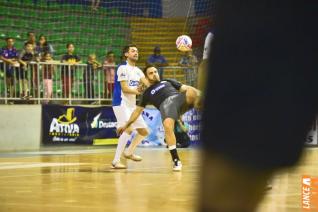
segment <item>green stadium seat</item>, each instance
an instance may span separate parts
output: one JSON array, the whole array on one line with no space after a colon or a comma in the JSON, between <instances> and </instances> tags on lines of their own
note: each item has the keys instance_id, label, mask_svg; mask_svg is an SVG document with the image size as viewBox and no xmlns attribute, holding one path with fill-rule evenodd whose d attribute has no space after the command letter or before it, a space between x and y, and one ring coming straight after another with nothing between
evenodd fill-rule
<instances>
[{"instance_id":1,"label":"green stadium seat","mask_svg":"<svg viewBox=\"0 0 318 212\"><path fill-rule=\"evenodd\" d=\"M20 38L16 39L16 45L17 49L22 49L24 40L26 40L26 32L33 30L36 32L37 36L42 33L46 35L48 40L53 46L55 50L54 56L55 60L60 60L61 56L67 51L65 46L67 42L73 42L75 45L76 54L80 55L83 62L87 61L87 56L94 52L100 60L104 59L107 50L112 49L118 57L121 53L121 49L125 42L125 34L121 32L123 28L128 28L130 23L121 17L119 10L100 7L98 12L91 12L90 5L80 6L82 5L59 4L52 0L48 8L45 0L38 0L38 5L33 5L33 0L25 0L22 5L19 0L8 1L10 6L0 6L0 14L7 18L0 19L0 37L12 36L13 38L20 34ZM84 91L83 85L81 84L77 92L82 95ZM54 83L55 92L62 89ZM55 74L54 80L60 80L59 74ZM103 85L96 83L95 88L97 92L99 86ZM80 81L83 76L77 76Z\"/></svg>"},{"instance_id":2,"label":"green stadium seat","mask_svg":"<svg viewBox=\"0 0 318 212\"><path fill-rule=\"evenodd\" d=\"M4 26L8 27L9 26L13 26L14 24L12 23L14 23L12 19L10 18L5 18L0 21L0 26Z\"/></svg>"},{"instance_id":3,"label":"green stadium seat","mask_svg":"<svg viewBox=\"0 0 318 212\"><path fill-rule=\"evenodd\" d=\"M40 22L35 21L31 21L30 23L29 21L29 26L32 30L36 30L35 31L39 29L42 29L42 23Z\"/></svg>"},{"instance_id":4,"label":"green stadium seat","mask_svg":"<svg viewBox=\"0 0 318 212\"><path fill-rule=\"evenodd\" d=\"M17 19L13 21L12 24L14 27L21 28L27 28L28 27L28 23L23 20L22 20Z\"/></svg>"}]
</instances>

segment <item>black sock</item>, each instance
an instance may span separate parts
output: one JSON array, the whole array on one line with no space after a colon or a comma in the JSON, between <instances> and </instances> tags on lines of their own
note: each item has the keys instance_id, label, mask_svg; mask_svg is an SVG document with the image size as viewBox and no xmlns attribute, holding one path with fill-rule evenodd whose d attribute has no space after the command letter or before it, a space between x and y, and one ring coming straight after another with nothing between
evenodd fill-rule
<instances>
[{"instance_id":1,"label":"black sock","mask_svg":"<svg viewBox=\"0 0 318 212\"><path fill-rule=\"evenodd\" d=\"M170 152L173 162L179 161L180 160L178 155L177 150L175 147L174 149L170 150Z\"/></svg>"}]
</instances>

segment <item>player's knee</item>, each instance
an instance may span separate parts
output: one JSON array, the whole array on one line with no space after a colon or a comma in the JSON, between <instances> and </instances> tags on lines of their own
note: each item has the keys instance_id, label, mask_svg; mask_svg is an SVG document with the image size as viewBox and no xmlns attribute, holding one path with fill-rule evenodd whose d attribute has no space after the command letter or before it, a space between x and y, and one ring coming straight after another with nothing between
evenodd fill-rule
<instances>
[{"instance_id":1,"label":"player's knee","mask_svg":"<svg viewBox=\"0 0 318 212\"><path fill-rule=\"evenodd\" d=\"M133 130L129 127L129 128L126 129L125 132L126 133L130 135L131 135Z\"/></svg>"},{"instance_id":2,"label":"player's knee","mask_svg":"<svg viewBox=\"0 0 318 212\"><path fill-rule=\"evenodd\" d=\"M140 135L145 137L149 135L149 133L148 129L144 128L140 128L139 130L138 128L138 132Z\"/></svg>"},{"instance_id":3,"label":"player's knee","mask_svg":"<svg viewBox=\"0 0 318 212\"><path fill-rule=\"evenodd\" d=\"M197 97L196 91L194 89L190 88L186 91L186 100L187 104L192 105L194 104Z\"/></svg>"}]
</instances>

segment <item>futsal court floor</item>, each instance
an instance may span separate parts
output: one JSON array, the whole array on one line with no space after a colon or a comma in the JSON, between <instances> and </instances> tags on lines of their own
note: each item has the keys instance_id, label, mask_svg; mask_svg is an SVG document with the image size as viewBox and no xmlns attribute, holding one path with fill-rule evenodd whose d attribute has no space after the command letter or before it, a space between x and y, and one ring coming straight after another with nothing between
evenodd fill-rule
<instances>
[{"instance_id":1,"label":"futsal court floor","mask_svg":"<svg viewBox=\"0 0 318 212\"><path fill-rule=\"evenodd\" d=\"M90 212L115 211L124 212L128 211L135 212L145 212L158 211L162 212L195 211L199 192L197 186L199 182L200 158L200 151L196 149L180 149L180 156L183 162L183 172L173 172L169 151L164 148L138 148L137 153L144 157L142 162L127 161L128 170L114 170L110 168L110 164L116 147L93 148L83 147L72 149L60 148L46 148L36 152L12 152L0 153L0 212L12 211L17 212L27 211L34 212L73 212ZM302 175L309 175L313 177L318 177L318 148L306 148L304 156L298 167L276 175L272 181L273 189L267 192L264 201L260 204L259 212L292 212L301 211Z\"/></svg>"}]
</instances>

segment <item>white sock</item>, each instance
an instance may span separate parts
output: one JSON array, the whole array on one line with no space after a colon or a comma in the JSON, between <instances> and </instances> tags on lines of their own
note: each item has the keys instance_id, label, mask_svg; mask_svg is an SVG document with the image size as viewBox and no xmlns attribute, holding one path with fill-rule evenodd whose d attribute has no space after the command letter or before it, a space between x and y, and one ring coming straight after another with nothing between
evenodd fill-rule
<instances>
[{"instance_id":1,"label":"white sock","mask_svg":"<svg viewBox=\"0 0 318 212\"><path fill-rule=\"evenodd\" d=\"M120 161L120 158L123 152L130 137L130 135L125 132L123 132L121 136L119 138L117 147L115 155L113 162L114 163L116 163Z\"/></svg>"},{"instance_id":2,"label":"white sock","mask_svg":"<svg viewBox=\"0 0 318 212\"><path fill-rule=\"evenodd\" d=\"M167 147L169 148L167 149L171 150L176 149L176 145L172 145Z\"/></svg>"},{"instance_id":3,"label":"white sock","mask_svg":"<svg viewBox=\"0 0 318 212\"><path fill-rule=\"evenodd\" d=\"M132 155L134 151L138 144L142 143L141 142L145 137L146 136L141 136L141 135L137 133L130 145L125 152L128 155Z\"/></svg>"}]
</instances>

